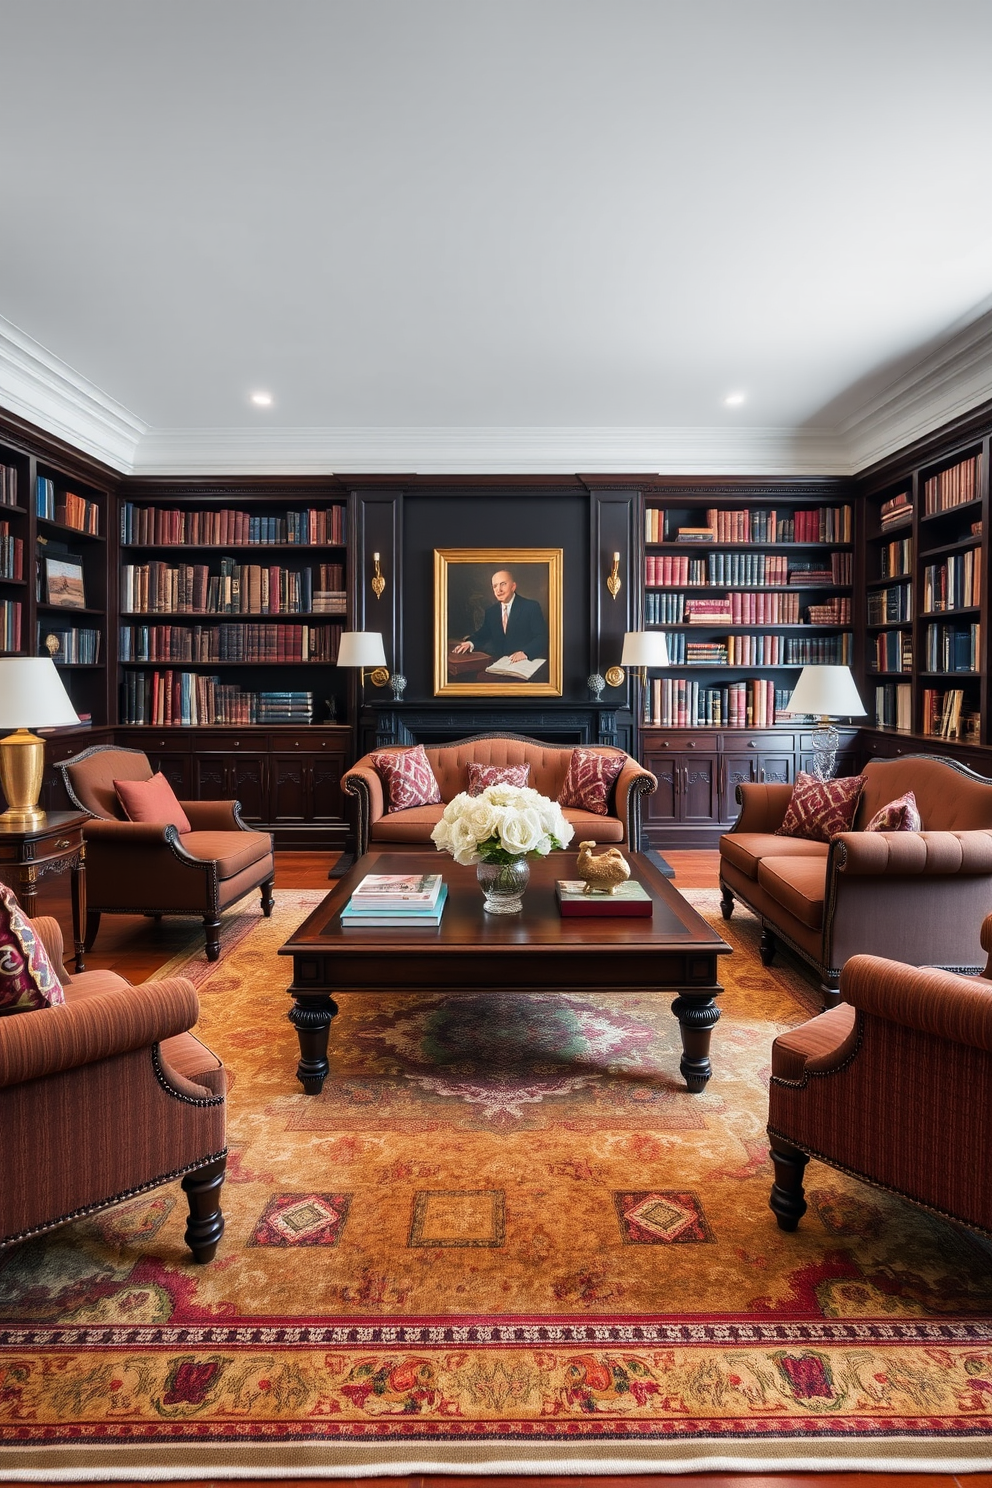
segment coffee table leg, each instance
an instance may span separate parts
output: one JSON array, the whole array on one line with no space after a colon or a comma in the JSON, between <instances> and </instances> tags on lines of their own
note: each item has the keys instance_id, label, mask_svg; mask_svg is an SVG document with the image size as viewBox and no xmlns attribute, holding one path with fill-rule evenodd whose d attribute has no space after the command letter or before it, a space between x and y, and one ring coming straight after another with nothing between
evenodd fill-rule
<instances>
[{"instance_id":1,"label":"coffee table leg","mask_svg":"<svg viewBox=\"0 0 992 1488\"><path fill-rule=\"evenodd\" d=\"M709 1054L712 1029L720 1018L720 1011L714 1001L714 993L720 989L709 988L698 991L682 991L670 1006L680 1025L683 1053L679 1068L691 1093L702 1093L712 1073Z\"/></svg>"},{"instance_id":2,"label":"coffee table leg","mask_svg":"<svg viewBox=\"0 0 992 1488\"><path fill-rule=\"evenodd\" d=\"M324 1080L329 1072L327 1053L330 1025L339 1008L329 994L294 998L294 1004L287 1015L297 1031L301 1055L296 1072L306 1094L315 1096L321 1092Z\"/></svg>"}]
</instances>

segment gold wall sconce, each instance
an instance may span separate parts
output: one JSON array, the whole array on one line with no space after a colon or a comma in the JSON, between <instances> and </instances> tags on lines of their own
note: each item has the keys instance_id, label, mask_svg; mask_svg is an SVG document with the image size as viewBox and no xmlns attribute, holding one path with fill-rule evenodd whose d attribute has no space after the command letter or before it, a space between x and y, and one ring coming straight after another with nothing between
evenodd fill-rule
<instances>
[{"instance_id":1,"label":"gold wall sconce","mask_svg":"<svg viewBox=\"0 0 992 1488\"><path fill-rule=\"evenodd\" d=\"M371 582L372 589L377 599L380 599L384 591L385 585L385 581L380 569L380 554L376 551L373 555L373 576Z\"/></svg>"},{"instance_id":2,"label":"gold wall sconce","mask_svg":"<svg viewBox=\"0 0 992 1488\"><path fill-rule=\"evenodd\" d=\"M622 586L622 582L619 576L620 552L614 552L612 570L608 576L606 582L607 588L615 601Z\"/></svg>"}]
</instances>

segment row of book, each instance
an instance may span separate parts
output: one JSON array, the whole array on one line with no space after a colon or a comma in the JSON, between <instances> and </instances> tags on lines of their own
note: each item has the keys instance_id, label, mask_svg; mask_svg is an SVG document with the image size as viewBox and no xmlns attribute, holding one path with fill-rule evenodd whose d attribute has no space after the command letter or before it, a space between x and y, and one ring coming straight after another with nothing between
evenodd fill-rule
<instances>
[{"instance_id":1,"label":"row of book","mask_svg":"<svg viewBox=\"0 0 992 1488\"><path fill-rule=\"evenodd\" d=\"M911 522L913 514L913 508L909 491L903 491L883 503L879 515L880 527L883 533L891 529Z\"/></svg>"},{"instance_id":2,"label":"row of book","mask_svg":"<svg viewBox=\"0 0 992 1488\"><path fill-rule=\"evenodd\" d=\"M686 597L683 618L688 625L703 624L707 625L800 624L800 604L798 595L780 593L768 594L741 592L731 592L718 596L705 598L697 596Z\"/></svg>"},{"instance_id":3,"label":"row of book","mask_svg":"<svg viewBox=\"0 0 992 1488\"><path fill-rule=\"evenodd\" d=\"M710 508L705 510L705 522L697 527L683 522L685 511L677 512L649 507L645 509L645 541L654 544L669 541L711 541L733 543L851 543L853 539L853 513L850 505L798 510L782 513L770 508L732 509Z\"/></svg>"},{"instance_id":4,"label":"row of book","mask_svg":"<svg viewBox=\"0 0 992 1488\"><path fill-rule=\"evenodd\" d=\"M2 521L0 525L0 578L19 581L24 579L24 548L23 539L12 534L9 521Z\"/></svg>"},{"instance_id":5,"label":"row of book","mask_svg":"<svg viewBox=\"0 0 992 1488\"><path fill-rule=\"evenodd\" d=\"M912 726L912 689L910 683L886 684L875 686L875 722L876 726L910 731Z\"/></svg>"},{"instance_id":6,"label":"row of book","mask_svg":"<svg viewBox=\"0 0 992 1488\"><path fill-rule=\"evenodd\" d=\"M99 535L99 507L97 502L68 491L57 491L54 481L42 476L36 476L36 514L39 518L57 523L91 535Z\"/></svg>"},{"instance_id":7,"label":"row of book","mask_svg":"<svg viewBox=\"0 0 992 1488\"><path fill-rule=\"evenodd\" d=\"M0 601L0 652L20 652L22 644L22 601Z\"/></svg>"},{"instance_id":8,"label":"row of book","mask_svg":"<svg viewBox=\"0 0 992 1488\"><path fill-rule=\"evenodd\" d=\"M851 584L853 575L853 558L851 554L833 552L829 564L802 561L779 554L745 553L712 553L704 559L677 554L645 555L645 580L647 588L696 587L738 585L768 587L836 585Z\"/></svg>"},{"instance_id":9,"label":"row of book","mask_svg":"<svg viewBox=\"0 0 992 1488\"><path fill-rule=\"evenodd\" d=\"M767 679L753 678L716 686L706 685L689 678L655 678L644 690L643 722L646 726L671 727L758 728L793 720L784 714L792 690L777 688Z\"/></svg>"},{"instance_id":10,"label":"row of book","mask_svg":"<svg viewBox=\"0 0 992 1488\"><path fill-rule=\"evenodd\" d=\"M313 693L308 691L247 691L233 684L223 684L219 678L168 669L164 671L127 673L121 688L121 723L129 725L235 725L265 723L310 723L313 715Z\"/></svg>"},{"instance_id":11,"label":"row of book","mask_svg":"<svg viewBox=\"0 0 992 1488\"><path fill-rule=\"evenodd\" d=\"M38 623L38 655L52 655L57 664L71 664L94 665L100 663L102 638L100 631L94 628L76 627L56 627Z\"/></svg>"},{"instance_id":12,"label":"row of book","mask_svg":"<svg viewBox=\"0 0 992 1488\"><path fill-rule=\"evenodd\" d=\"M924 642L925 671L930 672L975 672L981 669L980 623L957 626L943 624L930 624L926 626Z\"/></svg>"},{"instance_id":13,"label":"row of book","mask_svg":"<svg viewBox=\"0 0 992 1488\"><path fill-rule=\"evenodd\" d=\"M928 478L924 483L924 513L930 515L945 511L978 498L980 494L981 472L981 455L977 454Z\"/></svg>"},{"instance_id":14,"label":"row of book","mask_svg":"<svg viewBox=\"0 0 992 1488\"><path fill-rule=\"evenodd\" d=\"M238 509L183 510L160 507L142 507L126 501L121 508L120 536L122 544L218 546L303 544L340 546L346 543L346 508L341 506L285 512L279 515L261 515Z\"/></svg>"},{"instance_id":15,"label":"row of book","mask_svg":"<svg viewBox=\"0 0 992 1488\"><path fill-rule=\"evenodd\" d=\"M850 596L834 596L829 601L811 604L807 608L806 617L809 624L816 625L851 624L852 618L852 604Z\"/></svg>"},{"instance_id":16,"label":"row of book","mask_svg":"<svg viewBox=\"0 0 992 1488\"><path fill-rule=\"evenodd\" d=\"M910 621L912 617L912 587L906 583L868 591L868 624L884 624L903 621Z\"/></svg>"},{"instance_id":17,"label":"row of book","mask_svg":"<svg viewBox=\"0 0 992 1488\"><path fill-rule=\"evenodd\" d=\"M435 927L440 924L447 896L447 888L440 874L409 874L405 875L366 875L356 887L340 915L341 927L374 929L388 927L409 929L414 928Z\"/></svg>"},{"instance_id":18,"label":"row of book","mask_svg":"<svg viewBox=\"0 0 992 1488\"><path fill-rule=\"evenodd\" d=\"M965 690L956 688L943 691L936 689L924 689L922 697L922 730L925 735L949 739L965 739L976 742L980 732L980 716L976 709L965 709Z\"/></svg>"},{"instance_id":19,"label":"row of book","mask_svg":"<svg viewBox=\"0 0 992 1488\"><path fill-rule=\"evenodd\" d=\"M924 570L923 593L923 612L928 613L978 606L981 601L981 549L975 548L962 553L950 555L942 564L927 565Z\"/></svg>"},{"instance_id":20,"label":"row of book","mask_svg":"<svg viewBox=\"0 0 992 1488\"><path fill-rule=\"evenodd\" d=\"M342 630L342 626L333 624L313 625L258 623L238 624L222 623L208 626L155 625L127 625L120 628L120 659L124 662L216 662L220 661L257 663L308 662L336 663Z\"/></svg>"},{"instance_id":21,"label":"row of book","mask_svg":"<svg viewBox=\"0 0 992 1488\"><path fill-rule=\"evenodd\" d=\"M0 464L0 506L14 506L18 505L17 496L17 479L18 473L16 467Z\"/></svg>"},{"instance_id":22,"label":"row of book","mask_svg":"<svg viewBox=\"0 0 992 1488\"><path fill-rule=\"evenodd\" d=\"M693 640L683 631L665 632L670 666L803 666L809 664L850 664L853 656L853 636L849 633L811 638L769 634L742 634L704 641Z\"/></svg>"},{"instance_id":23,"label":"row of book","mask_svg":"<svg viewBox=\"0 0 992 1488\"><path fill-rule=\"evenodd\" d=\"M880 578L889 578L899 576L910 576L912 572L912 540L907 538L890 541L880 549Z\"/></svg>"},{"instance_id":24,"label":"row of book","mask_svg":"<svg viewBox=\"0 0 992 1488\"><path fill-rule=\"evenodd\" d=\"M874 639L874 670L883 673L903 673L912 671L912 640L910 631L895 630L879 632Z\"/></svg>"},{"instance_id":25,"label":"row of book","mask_svg":"<svg viewBox=\"0 0 992 1488\"><path fill-rule=\"evenodd\" d=\"M160 561L123 566L121 577L121 610L131 613L184 614L299 614L311 612L314 592L313 575L309 568L298 571L272 566L241 563L231 557L222 557L218 573L211 573L207 565L195 564L172 566Z\"/></svg>"}]
</instances>

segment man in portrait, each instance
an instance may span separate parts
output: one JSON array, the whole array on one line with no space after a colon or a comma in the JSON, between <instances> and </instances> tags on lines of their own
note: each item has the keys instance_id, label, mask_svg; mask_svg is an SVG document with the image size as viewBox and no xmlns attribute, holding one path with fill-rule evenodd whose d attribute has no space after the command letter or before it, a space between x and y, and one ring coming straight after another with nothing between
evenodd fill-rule
<instances>
[{"instance_id":1,"label":"man in portrait","mask_svg":"<svg viewBox=\"0 0 992 1488\"><path fill-rule=\"evenodd\" d=\"M514 662L548 657L548 624L539 603L518 594L516 582L511 571L504 568L494 572L491 579L495 603L487 607L479 628L453 648L452 655L462 655L478 649L496 658L507 656Z\"/></svg>"}]
</instances>

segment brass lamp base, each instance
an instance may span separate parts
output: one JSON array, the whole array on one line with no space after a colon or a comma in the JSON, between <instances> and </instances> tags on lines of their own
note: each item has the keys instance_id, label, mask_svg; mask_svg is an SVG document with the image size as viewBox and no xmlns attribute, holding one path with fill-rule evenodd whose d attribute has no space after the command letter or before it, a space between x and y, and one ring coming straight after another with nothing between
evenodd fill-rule
<instances>
[{"instance_id":1,"label":"brass lamp base","mask_svg":"<svg viewBox=\"0 0 992 1488\"><path fill-rule=\"evenodd\" d=\"M37 805L41 789L44 769L44 740L23 728L0 740L0 784L9 806L0 816L0 824L17 827L32 827L46 825L47 813Z\"/></svg>"}]
</instances>

